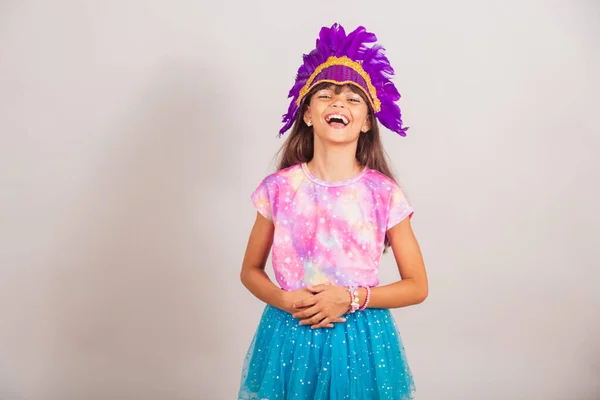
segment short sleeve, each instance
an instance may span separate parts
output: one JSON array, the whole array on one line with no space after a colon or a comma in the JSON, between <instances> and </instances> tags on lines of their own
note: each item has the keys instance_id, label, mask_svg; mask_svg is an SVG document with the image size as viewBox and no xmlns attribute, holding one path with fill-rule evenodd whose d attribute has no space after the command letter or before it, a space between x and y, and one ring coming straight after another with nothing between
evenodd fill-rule
<instances>
[{"instance_id":1,"label":"short sleeve","mask_svg":"<svg viewBox=\"0 0 600 400\"><path fill-rule=\"evenodd\" d=\"M412 217L414 211L401 187L396 184L394 184L391 189L391 195L388 212L388 216L386 230L388 230L403 220L407 217Z\"/></svg>"},{"instance_id":2,"label":"short sleeve","mask_svg":"<svg viewBox=\"0 0 600 400\"><path fill-rule=\"evenodd\" d=\"M265 181L264 179L251 195L251 200L254 206L259 213L269 220L273 220L272 213L271 198L269 192L266 179Z\"/></svg>"}]
</instances>

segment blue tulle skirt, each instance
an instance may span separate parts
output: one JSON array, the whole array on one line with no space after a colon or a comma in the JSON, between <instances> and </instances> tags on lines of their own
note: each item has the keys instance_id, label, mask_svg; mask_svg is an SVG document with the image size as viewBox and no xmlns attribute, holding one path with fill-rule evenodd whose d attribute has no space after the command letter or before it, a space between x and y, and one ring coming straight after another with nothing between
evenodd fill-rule
<instances>
[{"instance_id":1,"label":"blue tulle skirt","mask_svg":"<svg viewBox=\"0 0 600 400\"><path fill-rule=\"evenodd\" d=\"M297 325L299 321L283 310L267 305L245 358L238 400L258 399L283 400L289 399L332 400L346 399L359 400L383 399L405 400L414 398L415 387L398 330L393 317L388 309L368 309L345 315L347 322L334 324L334 328L312 329L308 326Z\"/></svg>"}]
</instances>

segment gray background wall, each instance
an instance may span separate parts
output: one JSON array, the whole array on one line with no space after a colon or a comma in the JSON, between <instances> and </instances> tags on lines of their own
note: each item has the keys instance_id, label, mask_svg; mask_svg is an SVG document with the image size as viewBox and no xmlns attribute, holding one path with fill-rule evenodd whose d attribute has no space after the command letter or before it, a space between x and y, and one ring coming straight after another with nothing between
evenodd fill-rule
<instances>
[{"instance_id":1,"label":"gray background wall","mask_svg":"<svg viewBox=\"0 0 600 400\"><path fill-rule=\"evenodd\" d=\"M395 311L421 399L600 399L599 249L598 185L600 181L598 116L600 5L597 1L409 2L284 2L271 0L245 2L163 1L1 1L0 11L0 400L234 399L242 361L263 307L239 284L238 273L254 213L248 195L272 168L274 155L282 142L275 137L302 53L311 50L320 27L338 21L351 30L361 23L378 35L396 69L405 123L411 127L405 139L384 130L385 143L398 176L417 211L412 222L424 253L430 280L430 297L421 305ZM382 282L399 279L391 255L382 263Z\"/></svg>"}]
</instances>

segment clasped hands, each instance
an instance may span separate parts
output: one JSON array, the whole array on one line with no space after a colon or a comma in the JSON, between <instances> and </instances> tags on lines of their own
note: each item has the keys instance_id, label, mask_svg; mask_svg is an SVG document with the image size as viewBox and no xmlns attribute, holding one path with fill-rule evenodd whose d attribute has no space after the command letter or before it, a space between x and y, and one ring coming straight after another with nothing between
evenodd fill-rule
<instances>
[{"instance_id":1,"label":"clasped hands","mask_svg":"<svg viewBox=\"0 0 600 400\"><path fill-rule=\"evenodd\" d=\"M285 310L291 313L293 317L300 320L299 325L311 325L311 329L324 328L333 328L333 323L346 322L346 319L341 316L348 311L351 301L347 288L326 283L293 291L286 292L285 305Z\"/></svg>"}]
</instances>

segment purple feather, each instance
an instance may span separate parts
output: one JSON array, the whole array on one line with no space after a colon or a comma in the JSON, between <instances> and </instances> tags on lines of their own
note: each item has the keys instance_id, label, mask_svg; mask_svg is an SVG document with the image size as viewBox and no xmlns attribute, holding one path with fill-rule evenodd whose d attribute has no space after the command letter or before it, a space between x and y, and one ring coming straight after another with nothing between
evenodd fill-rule
<instances>
[{"instance_id":1,"label":"purple feather","mask_svg":"<svg viewBox=\"0 0 600 400\"><path fill-rule=\"evenodd\" d=\"M401 96L391 79L394 75L394 70L390 64L383 47L376 43L377 39L376 35L367 31L362 25L358 27L347 35L343 27L335 22L330 28L326 27L322 28L316 41L315 49L303 56L303 62L297 72L295 84L289 92L288 98L292 98L288 111L283 117L282 121L284 125L279 132L280 136L292 126L299 110L297 103L301 91L315 70L326 61L329 57L334 56L339 58L345 56L361 64L362 68L369 76L372 84L376 91L376 95L381 104L380 110L374 114L384 126L402 136L406 136L407 128L402 126L402 117L400 108L396 103Z\"/></svg>"}]
</instances>

